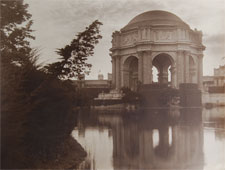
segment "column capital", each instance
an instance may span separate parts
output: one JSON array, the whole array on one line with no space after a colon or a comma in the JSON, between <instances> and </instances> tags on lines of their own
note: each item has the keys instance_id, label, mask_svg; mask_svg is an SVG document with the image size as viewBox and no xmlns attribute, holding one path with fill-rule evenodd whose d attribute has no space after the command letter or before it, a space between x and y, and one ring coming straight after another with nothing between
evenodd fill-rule
<instances>
[{"instance_id":1,"label":"column capital","mask_svg":"<svg viewBox=\"0 0 225 170\"><path fill-rule=\"evenodd\" d=\"M183 53L185 51L180 49L178 50L177 51L177 52L179 55Z\"/></svg>"},{"instance_id":2,"label":"column capital","mask_svg":"<svg viewBox=\"0 0 225 170\"><path fill-rule=\"evenodd\" d=\"M143 52L145 51L137 51L138 57L143 56Z\"/></svg>"},{"instance_id":3,"label":"column capital","mask_svg":"<svg viewBox=\"0 0 225 170\"><path fill-rule=\"evenodd\" d=\"M176 69L176 67L175 66L171 66L170 71L172 72L170 73L175 73Z\"/></svg>"},{"instance_id":4,"label":"column capital","mask_svg":"<svg viewBox=\"0 0 225 170\"><path fill-rule=\"evenodd\" d=\"M183 49L179 49L178 48L177 53L186 55L190 55L192 53L188 50Z\"/></svg>"},{"instance_id":5,"label":"column capital","mask_svg":"<svg viewBox=\"0 0 225 170\"><path fill-rule=\"evenodd\" d=\"M192 53L190 51L186 50L182 51L184 52L184 55L190 55Z\"/></svg>"},{"instance_id":6,"label":"column capital","mask_svg":"<svg viewBox=\"0 0 225 170\"><path fill-rule=\"evenodd\" d=\"M152 54L152 50L145 50L144 52L148 54Z\"/></svg>"},{"instance_id":7,"label":"column capital","mask_svg":"<svg viewBox=\"0 0 225 170\"><path fill-rule=\"evenodd\" d=\"M138 56L139 54L148 53L149 54L150 53L151 55L152 51L153 50L146 50L145 49L137 51Z\"/></svg>"},{"instance_id":8,"label":"column capital","mask_svg":"<svg viewBox=\"0 0 225 170\"><path fill-rule=\"evenodd\" d=\"M111 55L112 60L113 59L120 58L122 56L120 55Z\"/></svg>"},{"instance_id":9,"label":"column capital","mask_svg":"<svg viewBox=\"0 0 225 170\"><path fill-rule=\"evenodd\" d=\"M197 55L199 59L200 57L201 59L205 56L203 54L199 54Z\"/></svg>"}]
</instances>

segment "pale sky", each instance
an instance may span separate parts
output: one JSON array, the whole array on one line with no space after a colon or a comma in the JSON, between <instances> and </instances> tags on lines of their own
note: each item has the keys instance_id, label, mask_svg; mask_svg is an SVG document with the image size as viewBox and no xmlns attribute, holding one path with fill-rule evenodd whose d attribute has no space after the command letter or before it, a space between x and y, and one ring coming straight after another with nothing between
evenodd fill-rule
<instances>
[{"instance_id":1,"label":"pale sky","mask_svg":"<svg viewBox=\"0 0 225 170\"><path fill-rule=\"evenodd\" d=\"M213 75L213 68L225 64L225 0L47 0L43 1L37 0L25 0L29 5L28 11L32 14L32 18L34 22L32 28L36 31L32 34L37 38L31 42L32 47L37 47L40 51L40 62L44 62L44 64L53 62L59 57L55 52L57 48L61 48L70 43L77 33L82 31L96 19L97 19L104 24L100 28L103 38L96 47L94 56L89 58L89 62L93 65L90 75L85 78L88 79L97 79L99 71L104 74L104 78L107 78L107 73L111 73L112 68L111 63L111 58L109 54L111 46L112 34L113 32L122 28L134 17L144 12L152 10L164 10L173 13L179 17L191 27L191 29L197 28L203 32L203 43L206 47L206 50L204 51L203 70L204 75Z\"/></svg>"}]
</instances>

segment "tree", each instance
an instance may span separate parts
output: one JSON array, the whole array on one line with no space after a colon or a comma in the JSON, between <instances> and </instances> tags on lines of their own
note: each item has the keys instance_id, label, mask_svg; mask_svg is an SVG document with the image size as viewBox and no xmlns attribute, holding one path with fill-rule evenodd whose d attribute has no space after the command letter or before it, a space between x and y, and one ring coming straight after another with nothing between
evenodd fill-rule
<instances>
[{"instance_id":1,"label":"tree","mask_svg":"<svg viewBox=\"0 0 225 170\"><path fill-rule=\"evenodd\" d=\"M97 20L95 20L92 24L87 27L86 27L85 31L84 31L80 33L73 39L69 45L67 45L63 48L57 50L57 54L61 56L61 61L56 62L48 65L44 68L47 69L47 72L57 77L62 78L75 78L73 77L79 78L80 75L84 74L88 74L92 65L87 63L87 60L89 56L93 56L94 52L94 48L95 46L99 41L102 37L100 34L99 26L103 24Z\"/></svg>"},{"instance_id":2,"label":"tree","mask_svg":"<svg viewBox=\"0 0 225 170\"><path fill-rule=\"evenodd\" d=\"M8 110L13 110L13 108L9 106L10 101L13 102L13 100L20 96L24 96L24 87L21 85L24 80L24 72L28 72L35 69L36 57L35 51L30 48L28 38L35 39L31 34L32 30L30 28L32 24L31 15L27 12L28 4L24 4L23 0L7 1L9 0L1 0L1 24L0 28L1 38L1 49L0 47L1 53L1 98L2 108Z\"/></svg>"},{"instance_id":3,"label":"tree","mask_svg":"<svg viewBox=\"0 0 225 170\"><path fill-rule=\"evenodd\" d=\"M4 0L0 1L1 9L1 24L0 28L1 38L1 48L0 46L1 54L1 67L0 65L1 73L1 168L24 168L21 162L25 162L24 157L25 150L24 137L26 133L28 128L26 126L28 120L27 115L31 108L30 106L29 95L30 94L25 91L24 82L28 81L24 75L28 73L32 74L31 70L37 70L34 66L35 60L32 61L34 55L32 55L32 49L30 48L28 39L30 38L35 39L31 34L32 30L30 28L32 24L31 15L27 12L28 5L21 0Z\"/></svg>"},{"instance_id":4,"label":"tree","mask_svg":"<svg viewBox=\"0 0 225 170\"><path fill-rule=\"evenodd\" d=\"M29 55L31 51L30 44L28 40L29 38L33 39L35 38L31 35L32 29L31 31L31 26L33 22L30 18L31 18L31 14L29 14L27 10L28 6L28 4L24 4L23 0L18 0L12 1L6 0L2 0L1 3L1 25L0 29L1 35L1 60L2 64L11 63L13 62L20 65L23 65L29 62Z\"/></svg>"},{"instance_id":5,"label":"tree","mask_svg":"<svg viewBox=\"0 0 225 170\"><path fill-rule=\"evenodd\" d=\"M2 0L1 3L1 25L0 29L1 33L1 94L1 169L26 169L43 168L41 162L51 159L55 163L54 158L58 156L61 150L63 144L67 145L66 139L71 137L70 134L76 123L76 119L77 113L73 110L75 98L75 89L70 81L62 81L57 78L51 76L40 70L36 64L37 58L36 51L30 48L28 38L34 38L31 34L32 30L30 28L32 24L31 15L27 12L28 5L24 4L22 0ZM85 151L79 151L80 145L72 152L85 155ZM90 28L91 35L99 29ZM99 37L91 36L91 41ZM91 47L87 51L91 54ZM49 135L55 136L49 139ZM86 39L82 35L81 38ZM80 41L81 44L85 41ZM48 164L53 166L53 163ZM47 157L50 159L45 159Z\"/></svg>"},{"instance_id":6,"label":"tree","mask_svg":"<svg viewBox=\"0 0 225 170\"><path fill-rule=\"evenodd\" d=\"M36 64L37 58L36 51L31 48L29 44L29 38L35 38L31 35L32 31L30 28L32 24L31 15L27 12L28 5L21 0L1 0L1 25L0 29L1 35L1 67L0 65L1 73L1 119L1 169L33 169L41 166L43 161L47 156L54 160L59 154L62 149L58 149L61 143L67 145L66 139L71 137L70 134L76 123L76 119L77 113L73 112L75 89L73 85L67 81L62 81L56 78L51 77L39 69ZM85 152L80 150L82 148L77 144L73 152L74 153L85 155ZM55 136L49 139L49 135ZM48 164L53 165L53 163Z\"/></svg>"}]
</instances>

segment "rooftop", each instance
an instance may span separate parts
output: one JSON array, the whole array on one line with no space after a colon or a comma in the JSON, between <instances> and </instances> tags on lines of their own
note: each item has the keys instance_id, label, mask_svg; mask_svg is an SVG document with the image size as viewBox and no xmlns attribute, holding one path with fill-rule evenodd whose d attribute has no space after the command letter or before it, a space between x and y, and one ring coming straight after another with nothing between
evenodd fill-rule
<instances>
[{"instance_id":1,"label":"rooftop","mask_svg":"<svg viewBox=\"0 0 225 170\"><path fill-rule=\"evenodd\" d=\"M167 24L170 23L170 24L173 23L184 25L188 27L189 27L188 25L177 16L174 14L166 11L158 10L154 10L152 11L148 11L141 14L133 18L123 29L128 29L136 26L146 24L144 25L150 24L155 21Z\"/></svg>"}]
</instances>

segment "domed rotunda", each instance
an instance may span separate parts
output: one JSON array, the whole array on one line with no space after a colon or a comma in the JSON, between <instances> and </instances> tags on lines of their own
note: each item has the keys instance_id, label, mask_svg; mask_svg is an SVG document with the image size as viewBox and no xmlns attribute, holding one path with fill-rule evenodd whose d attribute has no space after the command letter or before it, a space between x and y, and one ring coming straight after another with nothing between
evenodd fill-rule
<instances>
[{"instance_id":1,"label":"domed rotunda","mask_svg":"<svg viewBox=\"0 0 225 170\"><path fill-rule=\"evenodd\" d=\"M197 30L192 30L184 21L174 14L166 11L155 10L143 13L135 17L124 27L119 31L115 31L112 36L112 48L110 48L112 60L112 72L113 78L112 83L115 88L119 89L122 87L127 87L133 90L137 89L138 84L150 84L154 83L163 84L167 84L172 87L178 88L180 83L197 83L200 89L202 85L202 72L203 70L202 65L203 51L205 48L202 43L202 32ZM153 76L157 76L157 81L153 82ZM156 73L152 74L155 69Z\"/></svg>"}]
</instances>

